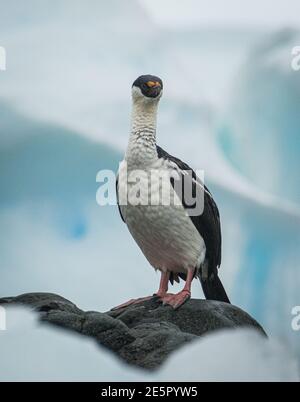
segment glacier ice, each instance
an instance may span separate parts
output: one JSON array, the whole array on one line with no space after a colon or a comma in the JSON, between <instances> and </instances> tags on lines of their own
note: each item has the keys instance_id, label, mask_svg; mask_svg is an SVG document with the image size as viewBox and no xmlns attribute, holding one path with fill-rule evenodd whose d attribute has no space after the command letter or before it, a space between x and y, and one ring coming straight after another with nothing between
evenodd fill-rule
<instances>
[{"instance_id":1,"label":"glacier ice","mask_svg":"<svg viewBox=\"0 0 300 402\"><path fill-rule=\"evenodd\" d=\"M9 48L7 72L0 74L1 97L0 114L0 249L1 295L15 294L32 291L50 291L59 293L88 309L106 309L126 299L152 293L158 280L120 221L116 208L99 208L96 203L96 173L101 167L116 170L127 140L129 126L130 84L140 73L151 72L163 76L165 83L165 92L159 118L159 144L190 163L195 169L205 169L207 182L220 208L223 232L223 261L220 273L233 302L247 310L258 319L270 335L278 338L300 357L299 334L291 329L291 309L299 303L300 216L299 209L299 73L290 70L290 48L299 42L299 34L292 32L282 33L273 37L266 43L258 32L236 35L231 32L170 31L154 26L139 4L133 1L89 2L89 7L80 12L79 1L52 1L52 12L46 15L37 0L31 0L24 11L17 0L2 5L0 19L2 44ZM202 297L199 285L195 283L193 291L195 297ZM263 44L250 51L255 40ZM114 13L114 7L122 5L119 13ZM220 69L219 60L226 61Z\"/></svg>"},{"instance_id":2,"label":"glacier ice","mask_svg":"<svg viewBox=\"0 0 300 402\"><path fill-rule=\"evenodd\" d=\"M268 38L250 52L240 70L228 100L229 105L220 123L219 130L219 140L223 150L233 165L246 177L265 191L277 195L279 200L288 199L300 205L300 182L298 173L300 166L300 137L299 133L300 121L299 105L300 101L300 72L292 69L292 50L300 41L300 32L289 30L284 30Z\"/></svg>"}]
</instances>

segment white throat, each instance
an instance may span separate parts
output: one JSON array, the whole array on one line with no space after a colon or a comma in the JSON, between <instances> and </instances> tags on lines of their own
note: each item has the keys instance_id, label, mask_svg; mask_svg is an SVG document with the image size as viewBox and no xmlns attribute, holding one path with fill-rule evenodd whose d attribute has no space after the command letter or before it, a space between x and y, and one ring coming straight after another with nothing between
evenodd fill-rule
<instances>
[{"instance_id":1,"label":"white throat","mask_svg":"<svg viewBox=\"0 0 300 402\"><path fill-rule=\"evenodd\" d=\"M138 166L142 166L148 164L157 159L156 142L156 129L157 119L158 99L151 99L133 96L131 123L131 131L125 158L126 158L128 164Z\"/></svg>"}]
</instances>

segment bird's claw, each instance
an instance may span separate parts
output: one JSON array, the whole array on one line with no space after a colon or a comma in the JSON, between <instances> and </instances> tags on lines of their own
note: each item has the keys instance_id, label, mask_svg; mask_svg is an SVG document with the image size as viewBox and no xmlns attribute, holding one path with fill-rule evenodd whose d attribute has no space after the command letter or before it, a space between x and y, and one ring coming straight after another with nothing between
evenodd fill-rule
<instances>
[{"instance_id":1,"label":"bird's claw","mask_svg":"<svg viewBox=\"0 0 300 402\"><path fill-rule=\"evenodd\" d=\"M168 294L161 298L163 305L170 305L175 310L182 306L184 303L190 299L191 295L190 291L184 289L180 292L176 294Z\"/></svg>"}]
</instances>

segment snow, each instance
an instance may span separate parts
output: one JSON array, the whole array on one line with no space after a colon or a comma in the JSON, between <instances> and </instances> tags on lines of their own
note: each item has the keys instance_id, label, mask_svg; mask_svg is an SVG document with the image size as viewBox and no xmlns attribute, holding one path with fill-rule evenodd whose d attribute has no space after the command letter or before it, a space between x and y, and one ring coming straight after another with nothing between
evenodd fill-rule
<instances>
[{"instance_id":1,"label":"snow","mask_svg":"<svg viewBox=\"0 0 300 402\"><path fill-rule=\"evenodd\" d=\"M294 382L299 381L298 363L282 345L277 340L267 340L253 330L246 329L242 330L229 330L209 335L193 344L186 347L171 357L162 370L159 378L163 381L193 381L197 382L201 381L224 382Z\"/></svg>"},{"instance_id":2,"label":"snow","mask_svg":"<svg viewBox=\"0 0 300 402\"><path fill-rule=\"evenodd\" d=\"M133 369L129 369L110 353L100 347L92 340L61 331L37 322L37 316L26 309L8 307L7 312L7 331L0 331L1 358L0 369L0 381L112 381L115 377L122 381L143 381L145 377Z\"/></svg>"},{"instance_id":3,"label":"snow","mask_svg":"<svg viewBox=\"0 0 300 402\"><path fill-rule=\"evenodd\" d=\"M0 367L0 381L127 381L131 382L146 381L262 381L299 381L298 364L286 349L276 340L268 340L252 330L229 330L206 336L200 340L186 346L174 354L158 372L152 373L135 369L120 362L115 356L98 345L92 340L53 328L49 325L37 322L37 316L25 308L7 307L7 331L0 331L1 358Z\"/></svg>"}]
</instances>

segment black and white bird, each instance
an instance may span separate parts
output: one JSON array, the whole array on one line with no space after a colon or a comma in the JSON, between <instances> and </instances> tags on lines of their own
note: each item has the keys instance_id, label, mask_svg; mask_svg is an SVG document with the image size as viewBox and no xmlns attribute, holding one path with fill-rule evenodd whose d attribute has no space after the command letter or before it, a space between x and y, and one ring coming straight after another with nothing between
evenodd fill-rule
<instances>
[{"instance_id":1,"label":"black and white bird","mask_svg":"<svg viewBox=\"0 0 300 402\"><path fill-rule=\"evenodd\" d=\"M191 168L179 159L169 154L156 144L156 128L158 104L163 92L163 84L160 78L150 75L143 75L136 79L132 86L132 116L131 131L125 156L120 165L117 180L117 195L119 211L131 234L147 259L154 269L161 272L160 287L155 295L165 304L171 305L175 310L191 297L191 284L195 276L199 278L206 298L230 303L223 286L218 276L218 269L221 263L221 232L219 211L211 194ZM192 173L190 181L193 192L197 196L197 189L201 189L203 208L200 214L196 215L190 214L182 196L183 190L179 192L172 178L173 171L184 181L188 171ZM163 202L155 203L149 202L161 193L164 198L167 192L162 190L161 172L167 172L169 198L178 202ZM185 281L184 288L177 294L168 293L169 282L179 281L179 277ZM128 179L132 172L135 178L135 172L146 173L139 178L139 188L138 192L139 202L128 202L129 197L137 194L137 183ZM154 296L147 296L124 303L116 308L120 308L149 299ZM120 202L121 194L126 194L126 202ZM149 176L151 180L149 186Z\"/></svg>"}]
</instances>

